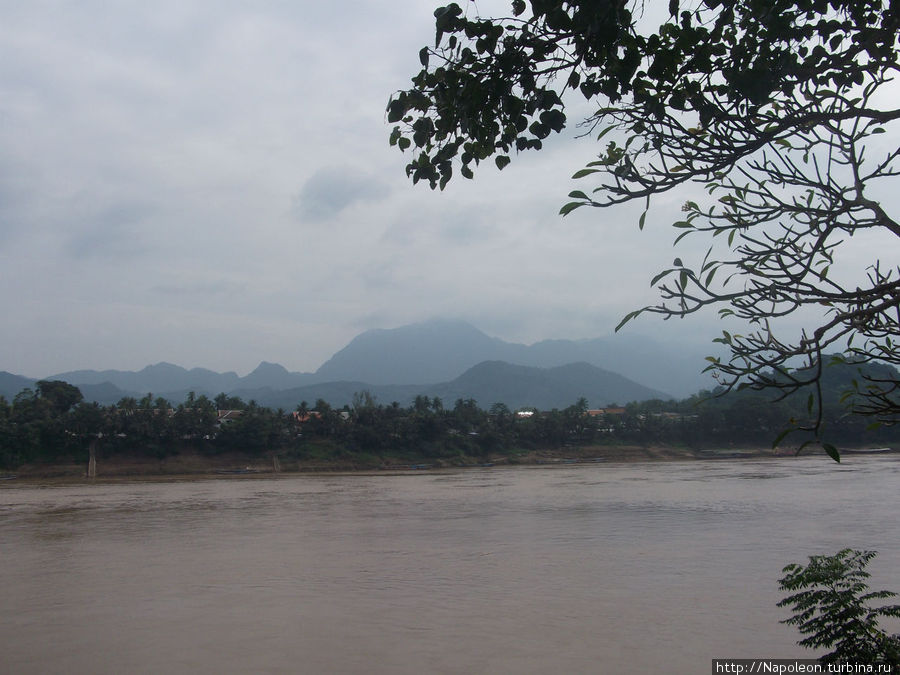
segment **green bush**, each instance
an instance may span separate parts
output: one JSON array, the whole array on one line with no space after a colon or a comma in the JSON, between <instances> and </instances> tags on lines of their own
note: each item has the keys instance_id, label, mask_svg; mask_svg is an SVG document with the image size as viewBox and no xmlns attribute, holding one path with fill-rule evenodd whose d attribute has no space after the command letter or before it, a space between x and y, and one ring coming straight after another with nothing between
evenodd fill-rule
<instances>
[{"instance_id":1,"label":"green bush","mask_svg":"<svg viewBox=\"0 0 900 675\"><path fill-rule=\"evenodd\" d=\"M894 673L900 666L900 635L890 635L878 626L880 617L900 617L900 605L870 606L870 602L895 597L896 593L888 591L870 591L866 580L871 575L864 569L877 552L845 549L832 556L811 556L808 565L791 564L784 568L785 575L780 581L780 590L793 593L778 603L779 607L790 606L794 616L782 622L797 627L801 633L808 636L797 643L808 648L822 647L833 650L819 659L824 664L883 664L892 666Z\"/></svg>"}]
</instances>

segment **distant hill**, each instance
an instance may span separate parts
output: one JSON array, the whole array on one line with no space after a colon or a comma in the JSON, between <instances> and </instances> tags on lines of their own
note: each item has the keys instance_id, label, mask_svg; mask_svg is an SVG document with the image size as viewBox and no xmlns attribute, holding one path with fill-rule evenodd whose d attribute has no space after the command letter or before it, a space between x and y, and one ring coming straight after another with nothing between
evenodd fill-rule
<instances>
[{"instance_id":1,"label":"distant hill","mask_svg":"<svg viewBox=\"0 0 900 675\"><path fill-rule=\"evenodd\" d=\"M219 373L203 368L194 368L190 370L165 362L147 366L139 371L103 370L105 371L84 370L65 372L50 376L44 379L61 380L77 385L86 384L97 385L106 383L111 384L124 391L138 393L142 396L146 394L178 390L227 391L239 385L241 378L234 372Z\"/></svg>"},{"instance_id":2,"label":"distant hill","mask_svg":"<svg viewBox=\"0 0 900 675\"><path fill-rule=\"evenodd\" d=\"M679 358L650 340L629 338L627 348L606 338L579 341L549 340L529 346L509 343L487 336L464 322L433 321L386 331L369 331L358 336L314 373L292 373L279 364L264 362L243 378L232 372L220 373L200 368L188 369L162 362L137 371L85 370L56 374L40 379L63 380L79 387L86 400L110 405L129 395L139 399L148 393L165 398L174 404L182 402L191 391L213 397L222 392L270 407L292 409L305 400L311 407L319 397L338 407L351 403L354 394L366 389L382 403L408 405L418 394L440 398L449 406L458 398L473 398L484 408L501 401L513 409L531 405L543 409L567 407L583 396L593 408L651 399L683 398L698 391L700 387L684 392L683 370L695 368L687 358ZM822 386L828 405L838 406L841 395L861 378L859 366L850 364L825 368ZM23 389L33 387L37 379L0 371L0 394L10 401ZM888 379L896 376L895 368L874 362L863 367L862 371ZM717 400L725 404L744 397L755 400L770 394L748 391ZM488 358L468 366L462 366L479 353L508 355L506 359ZM360 375L340 377L359 363ZM614 363L614 370L600 366L597 361ZM645 373L643 380L630 376L634 372ZM647 387L647 381L661 384ZM443 375L442 380L426 381Z\"/></svg>"},{"instance_id":3,"label":"distant hill","mask_svg":"<svg viewBox=\"0 0 900 675\"><path fill-rule=\"evenodd\" d=\"M290 372L281 365L262 361L255 370L243 378L239 378L238 389L268 388L282 390L302 386L318 380L317 376L307 373Z\"/></svg>"},{"instance_id":4,"label":"distant hill","mask_svg":"<svg viewBox=\"0 0 900 675\"><path fill-rule=\"evenodd\" d=\"M149 393L168 397L171 393L192 391L213 396L221 392L229 393L236 390L263 388L286 389L306 384L317 379L309 373L291 373L281 365L263 362L251 373L241 378L234 372L219 373L203 368L188 369L168 363L162 362L144 368L139 371L97 370L83 370L66 372L53 375L44 379L61 380L78 385L112 385L121 391L121 395L141 397Z\"/></svg>"},{"instance_id":5,"label":"distant hill","mask_svg":"<svg viewBox=\"0 0 900 675\"><path fill-rule=\"evenodd\" d=\"M517 354L525 345L512 345L496 338L491 338L464 321L434 320L391 329L369 330L357 336L345 347L336 353L315 372L318 381L360 380L375 385L408 384L427 384L445 382L457 377L477 363L487 360L518 360L509 358L512 351Z\"/></svg>"},{"instance_id":6,"label":"distant hill","mask_svg":"<svg viewBox=\"0 0 900 675\"><path fill-rule=\"evenodd\" d=\"M603 407L613 403L623 404L638 400L672 398L668 394L642 386L622 376L585 363L570 364L547 369L516 365L497 361L489 361L477 365L449 382L425 385L375 385L358 381L349 381L321 383L283 391L263 390L243 390L234 393L246 400L253 399L263 405L293 409L304 399L311 407L319 397L338 407L352 403L354 393L367 389L380 403L387 404L395 401L406 407L419 395L441 398L446 406L452 405L456 399L474 398L482 408L487 408L500 401L513 409L531 405L540 409L562 408L573 404L581 397L586 398L592 407Z\"/></svg>"},{"instance_id":7,"label":"distant hill","mask_svg":"<svg viewBox=\"0 0 900 675\"><path fill-rule=\"evenodd\" d=\"M25 377L4 371L0 371L0 396L4 396L10 403L15 396L25 388L33 388L36 381L35 379Z\"/></svg>"},{"instance_id":8,"label":"distant hill","mask_svg":"<svg viewBox=\"0 0 900 675\"><path fill-rule=\"evenodd\" d=\"M638 384L620 375L583 362L548 368L540 368L516 365L497 361L489 361L477 365L452 382L427 388L425 393L451 402L459 398L474 398L484 409L496 402L502 402L512 409L531 406L541 409L563 408L573 404L581 397L585 397L592 408L605 407L613 403L621 404L652 399L671 399L671 395Z\"/></svg>"},{"instance_id":9,"label":"distant hill","mask_svg":"<svg viewBox=\"0 0 900 675\"><path fill-rule=\"evenodd\" d=\"M166 362L148 366L139 371L83 370L53 374L46 379L59 379L78 385L111 384L127 395L140 397L148 393L168 396L173 393L192 391L209 395L268 389L280 391L329 382L362 382L369 386L438 384L450 382L477 364L487 361L501 361L516 365L547 368L582 362L616 373L652 389L684 397L714 384L708 376L702 375L704 350L689 352L646 338L622 335L586 340L548 340L529 345L510 343L487 335L464 321L434 320L387 330L370 330L359 335L325 362L315 373L290 372L279 364L263 362L252 372L242 378L233 372L219 373L203 368L186 369Z\"/></svg>"},{"instance_id":10,"label":"distant hill","mask_svg":"<svg viewBox=\"0 0 900 675\"><path fill-rule=\"evenodd\" d=\"M518 365L547 368L578 362L585 362L617 373L651 388L685 396L715 385L710 376L702 373L709 348L699 347L689 351L643 337L618 335L587 340L548 340L529 345L510 343L488 336L469 324L461 321L434 320L387 330L370 330L359 335L318 369L315 374L317 381L362 380L373 385L394 384L426 384L450 381L477 364L486 361L501 361Z\"/></svg>"},{"instance_id":11,"label":"distant hill","mask_svg":"<svg viewBox=\"0 0 900 675\"><path fill-rule=\"evenodd\" d=\"M496 402L555 407L570 405L583 395L598 406L614 402L688 395L714 384L700 373L705 364L700 349L689 353L647 338L618 336L585 340L548 340L529 345L511 343L495 338L462 321L434 320L387 330L371 330L360 334L313 373L290 372L279 364L264 362L243 378L232 372L219 373L203 368L186 369L164 361L136 371L80 370L50 375L43 379L63 380L80 387L87 399L110 405L125 396L140 398L149 393L180 403L190 391L212 397L222 392L266 405L293 408L302 399L311 404L319 397L339 406L351 401L353 393L367 388L383 402L407 402L420 393L447 399L474 398L486 406ZM36 380L8 374L0 378L0 392L10 398Z\"/></svg>"}]
</instances>

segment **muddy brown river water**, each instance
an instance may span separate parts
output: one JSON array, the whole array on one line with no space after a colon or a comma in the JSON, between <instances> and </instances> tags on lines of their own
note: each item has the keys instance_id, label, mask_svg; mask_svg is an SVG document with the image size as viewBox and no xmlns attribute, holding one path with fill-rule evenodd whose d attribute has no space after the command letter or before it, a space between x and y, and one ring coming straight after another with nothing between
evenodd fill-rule
<instances>
[{"instance_id":1,"label":"muddy brown river water","mask_svg":"<svg viewBox=\"0 0 900 675\"><path fill-rule=\"evenodd\" d=\"M900 590L900 455L847 457L841 466L822 458L496 468L383 475L305 475L189 481L77 484L24 484L9 480L0 487L0 673L708 673L711 658L815 656L795 645L798 633L781 623L777 583L783 565L847 546L879 550L871 566L873 587Z\"/></svg>"}]
</instances>

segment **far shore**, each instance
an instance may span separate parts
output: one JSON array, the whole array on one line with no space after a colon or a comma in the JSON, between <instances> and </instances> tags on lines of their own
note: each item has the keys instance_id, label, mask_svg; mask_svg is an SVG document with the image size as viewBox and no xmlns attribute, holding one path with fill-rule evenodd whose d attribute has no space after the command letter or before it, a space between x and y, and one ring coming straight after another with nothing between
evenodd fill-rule
<instances>
[{"instance_id":1,"label":"far shore","mask_svg":"<svg viewBox=\"0 0 900 675\"><path fill-rule=\"evenodd\" d=\"M0 474L0 487L22 480L44 479L95 480L231 478L320 473L388 473L502 466L562 466L575 464L752 459L790 457L797 454L796 449L784 448L722 448L698 449L660 445L642 446L620 445L594 445L493 455L485 457L419 458L415 460L388 458L381 460L348 456L326 460L308 460L279 456L260 457L235 453L211 455L188 451L158 459L142 456L119 456L98 459L96 478L88 478L86 463L29 464ZM844 449L844 458L868 454L897 454L897 450L889 448ZM799 454L827 456L822 450L806 448Z\"/></svg>"}]
</instances>

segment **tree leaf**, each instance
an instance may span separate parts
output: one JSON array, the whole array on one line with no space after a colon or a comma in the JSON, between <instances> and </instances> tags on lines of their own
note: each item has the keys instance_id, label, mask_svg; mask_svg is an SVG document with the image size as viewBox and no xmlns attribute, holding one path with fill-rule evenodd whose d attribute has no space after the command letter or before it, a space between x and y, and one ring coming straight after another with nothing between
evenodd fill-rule
<instances>
[{"instance_id":1,"label":"tree leaf","mask_svg":"<svg viewBox=\"0 0 900 675\"><path fill-rule=\"evenodd\" d=\"M629 313L621 320L614 330L614 332L617 332L626 324L641 313L642 313L642 310L637 310Z\"/></svg>"},{"instance_id":2,"label":"tree leaf","mask_svg":"<svg viewBox=\"0 0 900 675\"><path fill-rule=\"evenodd\" d=\"M827 443L822 443L822 447L826 452L835 462L840 463L841 459L840 454L838 450L834 445Z\"/></svg>"},{"instance_id":3,"label":"tree leaf","mask_svg":"<svg viewBox=\"0 0 900 675\"><path fill-rule=\"evenodd\" d=\"M594 173L598 173L600 171L597 169L582 169L573 174L572 178L575 179L581 178Z\"/></svg>"},{"instance_id":4,"label":"tree leaf","mask_svg":"<svg viewBox=\"0 0 900 675\"><path fill-rule=\"evenodd\" d=\"M652 287L657 285L657 283L668 275L674 270L670 269L659 273L651 279L650 286Z\"/></svg>"},{"instance_id":5,"label":"tree leaf","mask_svg":"<svg viewBox=\"0 0 900 675\"><path fill-rule=\"evenodd\" d=\"M795 429L789 428L782 430L774 440L772 444L772 448L775 449L787 435L791 433Z\"/></svg>"},{"instance_id":6,"label":"tree leaf","mask_svg":"<svg viewBox=\"0 0 900 675\"><path fill-rule=\"evenodd\" d=\"M559 215L565 216L574 210L586 204L583 202L569 202L562 207L559 212Z\"/></svg>"}]
</instances>

